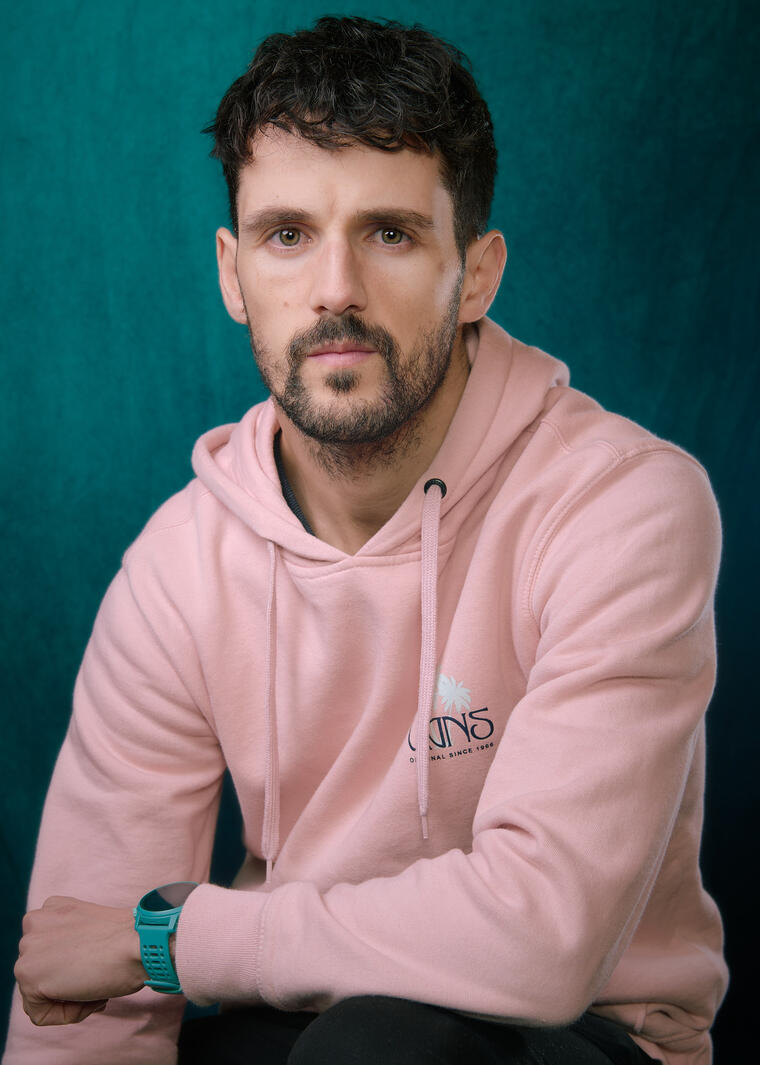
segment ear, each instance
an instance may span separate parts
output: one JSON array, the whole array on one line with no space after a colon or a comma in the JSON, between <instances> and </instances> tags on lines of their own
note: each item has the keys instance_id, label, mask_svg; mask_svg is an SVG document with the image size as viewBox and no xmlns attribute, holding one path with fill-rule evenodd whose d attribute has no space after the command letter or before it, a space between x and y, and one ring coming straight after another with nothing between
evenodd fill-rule
<instances>
[{"instance_id":1,"label":"ear","mask_svg":"<svg viewBox=\"0 0 760 1065\"><path fill-rule=\"evenodd\" d=\"M219 228L216 233L216 246L220 288L225 306L232 319L242 324L246 324L247 318L244 302L238 279L236 266L237 240L231 231L225 228Z\"/></svg>"},{"instance_id":2,"label":"ear","mask_svg":"<svg viewBox=\"0 0 760 1065\"><path fill-rule=\"evenodd\" d=\"M499 231L491 230L474 242L467 248L465 272L460 303L459 323L476 322L486 314L498 290L507 258L507 250L503 235Z\"/></svg>"}]
</instances>

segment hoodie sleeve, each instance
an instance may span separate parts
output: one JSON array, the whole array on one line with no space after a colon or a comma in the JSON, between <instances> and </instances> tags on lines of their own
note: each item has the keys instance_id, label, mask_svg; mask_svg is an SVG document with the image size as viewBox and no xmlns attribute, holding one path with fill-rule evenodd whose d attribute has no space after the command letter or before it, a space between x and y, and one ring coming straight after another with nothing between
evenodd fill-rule
<instances>
[{"instance_id":1,"label":"hoodie sleeve","mask_svg":"<svg viewBox=\"0 0 760 1065\"><path fill-rule=\"evenodd\" d=\"M720 549L720 519L706 477L698 464L663 445L663 450L611 461L605 473L548 517L537 537L511 625L532 628L537 643L525 694L513 710L486 780L474 820L471 852L455 850L413 863L397 876L336 885L321 894L313 884L293 881L263 896L203 884L185 905L177 937L177 967L188 996L201 1004L219 999L268 1003L284 1009L322 1009L347 996L372 993L409 998L532 1024L562 1024L580 1016L604 986L626 947L645 908L677 818L714 681L713 597Z\"/></svg>"},{"instance_id":2,"label":"hoodie sleeve","mask_svg":"<svg viewBox=\"0 0 760 1065\"><path fill-rule=\"evenodd\" d=\"M45 805L28 899L29 909L38 908L50 895L66 895L106 905L130 907L151 887L177 880L205 880L208 874L223 764L215 737L199 707L203 705L203 687L190 641L168 594L136 564L131 578L125 569L118 574L101 605L76 684L72 719L54 771ZM169 1065L176 1060L176 1038L185 1000L144 990L131 997L111 1001L106 1011L70 1027L35 1028L23 1012L16 989L4 1065L127 1065Z\"/></svg>"}]
</instances>

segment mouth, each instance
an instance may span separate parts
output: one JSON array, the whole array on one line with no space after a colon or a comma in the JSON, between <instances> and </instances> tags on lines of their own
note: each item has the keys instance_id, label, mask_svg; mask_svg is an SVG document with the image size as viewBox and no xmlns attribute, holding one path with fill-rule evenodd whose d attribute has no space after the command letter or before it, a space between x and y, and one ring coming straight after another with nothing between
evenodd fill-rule
<instances>
[{"instance_id":1,"label":"mouth","mask_svg":"<svg viewBox=\"0 0 760 1065\"><path fill-rule=\"evenodd\" d=\"M377 349L365 344L358 344L354 341L331 341L323 344L311 350L308 354L308 359L313 360L336 366L349 366L362 361L375 353Z\"/></svg>"}]
</instances>

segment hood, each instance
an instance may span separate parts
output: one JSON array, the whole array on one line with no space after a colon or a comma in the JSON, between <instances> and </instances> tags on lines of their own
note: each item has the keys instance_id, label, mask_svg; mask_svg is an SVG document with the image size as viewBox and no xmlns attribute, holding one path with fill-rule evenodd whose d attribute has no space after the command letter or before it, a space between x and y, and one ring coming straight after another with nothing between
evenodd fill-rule
<instances>
[{"instance_id":1,"label":"hood","mask_svg":"<svg viewBox=\"0 0 760 1065\"><path fill-rule=\"evenodd\" d=\"M462 398L438 454L395 514L359 551L356 557L392 553L406 549L420 538L420 518L426 481L439 477L448 487L441 508L441 521L505 454L524 430L547 408L549 391L570 381L566 365L539 350L518 342L486 317L471 328L466 344L472 367ZM283 497L273 454L273 438L280 425L272 398L251 408L239 423L215 428L199 438L192 455L193 470L212 494L260 537L303 558L319 562L335 562L346 558L345 554L306 532Z\"/></svg>"}]
</instances>

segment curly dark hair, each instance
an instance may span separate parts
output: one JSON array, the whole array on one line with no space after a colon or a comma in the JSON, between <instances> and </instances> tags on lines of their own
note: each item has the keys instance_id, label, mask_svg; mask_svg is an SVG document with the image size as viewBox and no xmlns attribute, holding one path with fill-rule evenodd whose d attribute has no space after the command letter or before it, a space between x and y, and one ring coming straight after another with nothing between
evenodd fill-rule
<instances>
[{"instance_id":1,"label":"curly dark hair","mask_svg":"<svg viewBox=\"0 0 760 1065\"><path fill-rule=\"evenodd\" d=\"M393 20L374 21L358 17L320 17L312 28L289 34L274 34L262 40L247 71L233 83L221 101L214 120L203 132L214 135L212 155L221 161L228 187L232 227L237 234L237 195L240 169L250 160L253 137L265 126L274 126L301 136L324 148L335 149L358 143L390 152L407 148L439 154L442 182L453 198L456 245L462 258L468 244L486 230L496 174L496 154L491 117L472 75L469 60L455 47L417 25L407 27Z\"/></svg>"}]
</instances>

